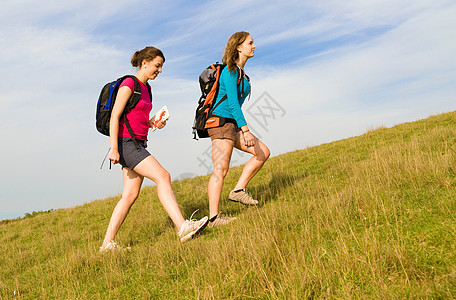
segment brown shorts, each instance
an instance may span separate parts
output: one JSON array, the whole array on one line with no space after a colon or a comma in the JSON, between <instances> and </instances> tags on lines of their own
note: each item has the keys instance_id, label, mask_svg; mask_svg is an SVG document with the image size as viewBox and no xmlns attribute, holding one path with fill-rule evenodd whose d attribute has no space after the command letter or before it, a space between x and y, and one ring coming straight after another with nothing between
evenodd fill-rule
<instances>
[{"instance_id":1,"label":"brown shorts","mask_svg":"<svg viewBox=\"0 0 456 300\"><path fill-rule=\"evenodd\" d=\"M207 129L208 134L211 139L211 141L215 139L228 139L234 141L235 141L237 135L240 130L235 123L228 122L223 125L224 126L212 128Z\"/></svg>"}]
</instances>

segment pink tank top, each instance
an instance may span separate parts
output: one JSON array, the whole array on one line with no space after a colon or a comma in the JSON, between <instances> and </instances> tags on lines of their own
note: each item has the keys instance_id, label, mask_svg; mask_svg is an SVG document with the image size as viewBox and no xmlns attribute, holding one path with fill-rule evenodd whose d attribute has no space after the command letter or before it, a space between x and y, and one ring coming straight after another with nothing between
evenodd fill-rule
<instances>
[{"instance_id":1,"label":"pink tank top","mask_svg":"<svg viewBox=\"0 0 456 300\"><path fill-rule=\"evenodd\" d=\"M141 90L141 97L139 101L135 107L131 111L126 114L126 117L134 134L137 139L142 140L146 140L147 138L149 128L149 124L148 124L150 112L152 109L152 104L150 100L147 86L140 81L139 82ZM119 124L119 137L131 138L128 130L122 117ZM121 83L120 87L128 86L133 93L134 90L134 80L131 78L127 78Z\"/></svg>"}]
</instances>

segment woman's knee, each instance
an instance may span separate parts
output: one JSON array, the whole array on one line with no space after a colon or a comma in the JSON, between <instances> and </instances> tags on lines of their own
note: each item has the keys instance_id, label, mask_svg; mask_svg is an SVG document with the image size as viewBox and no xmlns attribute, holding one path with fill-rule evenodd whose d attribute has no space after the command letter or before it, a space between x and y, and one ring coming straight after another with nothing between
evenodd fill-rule
<instances>
[{"instance_id":1,"label":"woman's knee","mask_svg":"<svg viewBox=\"0 0 456 300\"><path fill-rule=\"evenodd\" d=\"M216 164L217 165L214 165L212 174L218 178L223 179L225 178L228 172L229 168L229 166L227 167Z\"/></svg>"},{"instance_id":2,"label":"woman's knee","mask_svg":"<svg viewBox=\"0 0 456 300\"><path fill-rule=\"evenodd\" d=\"M158 184L159 183L170 183L171 181L171 176L169 172L164 169L162 169L156 177L154 181Z\"/></svg>"},{"instance_id":3,"label":"woman's knee","mask_svg":"<svg viewBox=\"0 0 456 300\"><path fill-rule=\"evenodd\" d=\"M135 202L139 195L139 191L124 191L122 195L122 199L121 200L129 204L130 206Z\"/></svg>"}]
</instances>

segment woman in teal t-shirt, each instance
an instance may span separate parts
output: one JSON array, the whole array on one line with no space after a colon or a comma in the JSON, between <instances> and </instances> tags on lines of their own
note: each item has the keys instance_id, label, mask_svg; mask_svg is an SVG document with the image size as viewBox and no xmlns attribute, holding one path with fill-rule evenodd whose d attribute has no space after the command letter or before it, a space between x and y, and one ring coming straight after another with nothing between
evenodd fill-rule
<instances>
[{"instance_id":1,"label":"woman in teal t-shirt","mask_svg":"<svg viewBox=\"0 0 456 300\"><path fill-rule=\"evenodd\" d=\"M217 105L226 95L226 100L220 103L212 113L217 116L222 117L222 126L207 129L212 142L213 173L209 181L208 188L210 218L209 227L224 225L235 219L219 214L219 203L224 179L229 169L229 165L232 153L234 147L245 152L254 155L246 164L236 185L229 195L229 200L248 205L257 205L259 202L246 193L245 188L249 182L261 168L270 155L269 148L250 132L248 126L241 109L245 99L250 94L250 83L244 71L244 67L248 59L254 56L255 45L249 33L244 31L233 34L228 40L222 60L226 65L221 74L218 96L214 105Z\"/></svg>"}]
</instances>

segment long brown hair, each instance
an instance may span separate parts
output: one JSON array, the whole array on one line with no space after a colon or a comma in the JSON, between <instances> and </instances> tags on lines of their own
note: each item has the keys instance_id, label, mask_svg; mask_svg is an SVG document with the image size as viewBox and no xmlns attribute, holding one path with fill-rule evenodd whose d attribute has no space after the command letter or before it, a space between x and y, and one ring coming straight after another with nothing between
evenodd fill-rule
<instances>
[{"instance_id":1,"label":"long brown hair","mask_svg":"<svg viewBox=\"0 0 456 300\"><path fill-rule=\"evenodd\" d=\"M134 67L141 68L141 65L144 59L146 62L150 62L158 56L162 58L164 63L165 59L165 58L161 50L152 46L148 46L141 50L136 51L133 55L131 61L131 65Z\"/></svg>"},{"instance_id":2,"label":"long brown hair","mask_svg":"<svg viewBox=\"0 0 456 300\"><path fill-rule=\"evenodd\" d=\"M239 57L238 49L237 49L246 39L250 34L249 33L244 31L240 31L235 33L228 39L224 52L222 59L222 62L226 64L228 68L229 71L233 73L236 69L236 61Z\"/></svg>"}]
</instances>

